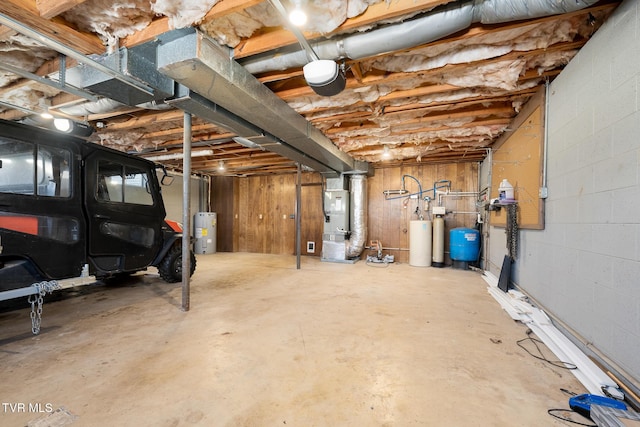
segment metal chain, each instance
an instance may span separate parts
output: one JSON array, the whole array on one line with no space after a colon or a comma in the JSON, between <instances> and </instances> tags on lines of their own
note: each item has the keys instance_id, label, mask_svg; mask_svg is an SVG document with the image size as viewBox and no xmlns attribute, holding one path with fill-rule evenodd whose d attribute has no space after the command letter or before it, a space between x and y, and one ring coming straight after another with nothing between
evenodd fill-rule
<instances>
[{"instance_id":1,"label":"metal chain","mask_svg":"<svg viewBox=\"0 0 640 427\"><path fill-rule=\"evenodd\" d=\"M518 251L518 230L517 205L516 203L507 205L507 216L506 229L505 231L507 235L507 248L511 259L514 260L516 259Z\"/></svg>"},{"instance_id":2,"label":"metal chain","mask_svg":"<svg viewBox=\"0 0 640 427\"><path fill-rule=\"evenodd\" d=\"M32 324L32 332L34 335L38 335L40 331L41 325L43 302L43 298L47 293L51 293L56 290L60 289L60 285L55 281L44 281L39 283L35 283L31 286L36 287L37 293L28 296L28 301L31 305L31 311L30 316Z\"/></svg>"}]
</instances>

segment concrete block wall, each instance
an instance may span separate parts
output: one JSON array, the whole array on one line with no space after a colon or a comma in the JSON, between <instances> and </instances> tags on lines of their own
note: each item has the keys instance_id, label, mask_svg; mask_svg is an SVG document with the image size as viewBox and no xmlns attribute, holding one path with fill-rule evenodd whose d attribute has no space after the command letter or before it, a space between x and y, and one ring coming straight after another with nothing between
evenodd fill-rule
<instances>
[{"instance_id":1,"label":"concrete block wall","mask_svg":"<svg viewBox=\"0 0 640 427\"><path fill-rule=\"evenodd\" d=\"M544 309L564 322L599 352L611 360L640 385L640 0L625 0L549 87L548 198L546 202L545 229L541 231L525 230L520 231L520 252L512 274L513 281L542 304ZM499 265L505 253L503 230L492 228L491 264Z\"/></svg>"}]
</instances>

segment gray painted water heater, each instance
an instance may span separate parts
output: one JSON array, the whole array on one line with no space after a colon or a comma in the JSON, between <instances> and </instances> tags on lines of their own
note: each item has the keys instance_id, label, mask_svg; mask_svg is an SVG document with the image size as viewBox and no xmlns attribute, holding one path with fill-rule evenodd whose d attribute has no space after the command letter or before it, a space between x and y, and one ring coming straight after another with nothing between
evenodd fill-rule
<instances>
[{"instance_id":1,"label":"gray painted water heater","mask_svg":"<svg viewBox=\"0 0 640 427\"><path fill-rule=\"evenodd\" d=\"M212 254L216 252L217 213L213 212L199 212L194 215L194 235L195 239L194 248L194 253L199 254Z\"/></svg>"}]
</instances>

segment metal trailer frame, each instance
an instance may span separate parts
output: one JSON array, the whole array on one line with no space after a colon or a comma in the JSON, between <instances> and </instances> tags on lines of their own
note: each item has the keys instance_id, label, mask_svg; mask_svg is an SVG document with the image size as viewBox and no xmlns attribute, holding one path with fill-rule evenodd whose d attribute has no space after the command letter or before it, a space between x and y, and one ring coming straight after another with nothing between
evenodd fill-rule
<instances>
[{"instance_id":1,"label":"metal trailer frame","mask_svg":"<svg viewBox=\"0 0 640 427\"><path fill-rule=\"evenodd\" d=\"M32 333L37 336L40 331L41 320L42 316L43 298L46 294L55 292L55 291L94 284L98 281L96 277L88 274L88 265L85 265L82 272L81 276L66 279L58 280L36 282L29 286L4 291L0 291L0 301L4 301L24 297L28 297L28 301L31 305L31 312L30 316L32 323Z\"/></svg>"}]
</instances>

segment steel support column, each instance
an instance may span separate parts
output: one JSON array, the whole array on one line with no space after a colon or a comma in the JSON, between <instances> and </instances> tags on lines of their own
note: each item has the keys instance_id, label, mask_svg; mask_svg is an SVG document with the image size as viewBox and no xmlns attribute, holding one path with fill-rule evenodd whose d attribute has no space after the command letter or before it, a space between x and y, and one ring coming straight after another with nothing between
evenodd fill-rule
<instances>
[{"instance_id":1,"label":"steel support column","mask_svg":"<svg viewBox=\"0 0 640 427\"><path fill-rule=\"evenodd\" d=\"M295 235L296 243L297 269L301 269L301 190L302 186L301 171L302 165L299 163L297 163L296 195L295 215L296 223L296 231Z\"/></svg>"},{"instance_id":2,"label":"steel support column","mask_svg":"<svg viewBox=\"0 0 640 427\"><path fill-rule=\"evenodd\" d=\"M190 305L190 273L191 269L190 250L191 224L190 199L191 154L192 134L192 114L184 112L183 139L183 214L182 261L182 311L189 311Z\"/></svg>"}]
</instances>

